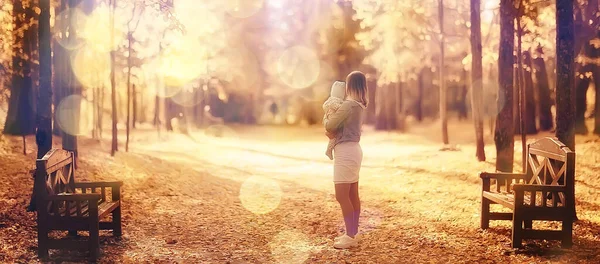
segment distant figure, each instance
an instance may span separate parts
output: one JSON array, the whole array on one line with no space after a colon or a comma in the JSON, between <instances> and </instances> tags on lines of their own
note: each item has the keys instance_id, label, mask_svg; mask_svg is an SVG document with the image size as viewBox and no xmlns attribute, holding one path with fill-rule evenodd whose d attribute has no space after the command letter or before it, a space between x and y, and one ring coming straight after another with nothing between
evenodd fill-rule
<instances>
[{"instance_id":1,"label":"distant figure","mask_svg":"<svg viewBox=\"0 0 600 264\"><path fill-rule=\"evenodd\" d=\"M346 94L345 90L346 86L344 82L340 81L335 81L331 88L330 97L324 102L323 107L325 114L323 118L323 124L325 124L325 120L328 120L330 116L334 113L336 113L341 106L344 101ZM333 149L336 143L336 137L330 139L325 154L333 161Z\"/></svg>"},{"instance_id":2,"label":"distant figure","mask_svg":"<svg viewBox=\"0 0 600 264\"><path fill-rule=\"evenodd\" d=\"M333 179L335 186L336 199L340 204L345 224L346 230L344 234L334 239L334 248L342 249L357 246L359 240L358 235L358 226L360 214L360 201L358 191L359 174L363 157L363 153L359 143L361 135L361 127L363 122L368 101L367 96L368 92L365 75L361 72L355 70L346 77L346 99L335 113L332 113L324 122L327 137L336 139L334 150L335 154L334 159L334 175Z\"/></svg>"},{"instance_id":3,"label":"distant figure","mask_svg":"<svg viewBox=\"0 0 600 264\"><path fill-rule=\"evenodd\" d=\"M270 112L272 113L273 117L274 119L278 113L278 107L276 103L275 102L271 102L273 103L270 106Z\"/></svg>"}]
</instances>

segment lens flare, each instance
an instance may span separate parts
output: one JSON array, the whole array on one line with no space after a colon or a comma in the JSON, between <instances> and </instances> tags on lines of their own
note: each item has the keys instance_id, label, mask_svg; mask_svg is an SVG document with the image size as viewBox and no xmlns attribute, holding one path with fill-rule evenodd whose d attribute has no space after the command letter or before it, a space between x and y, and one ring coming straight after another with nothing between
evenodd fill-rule
<instances>
[{"instance_id":1,"label":"lens flare","mask_svg":"<svg viewBox=\"0 0 600 264\"><path fill-rule=\"evenodd\" d=\"M273 257L277 263L304 263L315 248L311 243L307 235L299 231L293 230L286 230L277 234L269 244L271 251Z\"/></svg>"},{"instance_id":2,"label":"lens flare","mask_svg":"<svg viewBox=\"0 0 600 264\"><path fill-rule=\"evenodd\" d=\"M252 16L259 12L263 5L265 0L226 0L225 2L226 12L232 16L238 18L247 18Z\"/></svg>"},{"instance_id":3,"label":"lens flare","mask_svg":"<svg viewBox=\"0 0 600 264\"><path fill-rule=\"evenodd\" d=\"M82 36L85 25L87 21L87 17L83 11L78 8L70 8L63 11L57 15L53 29L54 37L59 45L68 50L74 50L78 49L84 45L86 41L84 37Z\"/></svg>"},{"instance_id":4,"label":"lens flare","mask_svg":"<svg viewBox=\"0 0 600 264\"><path fill-rule=\"evenodd\" d=\"M362 233L368 233L376 230L380 227L382 223L384 218L384 214L380 211L374 208L366 208L361 211L359 226L360 230L358 230Z\"/></svg>"},{"instance_id":5,"label":"lens flare","mask_svg":"<svg viewBox=\"0 0 600 264\"><path fill-rule=\"evenodd\" d=\"M92 110L93 107L91 103L87 102L81 95L72 95L71 96L65 97L59 104L56 110L56 116L57 122L63 132L75 136L79 136L89 132L93 126L93 121L88 115Z\"/></svg>"},{"instance_id":6,"label":"lens flare","mask_svg":"<svg viewBox=\"0 0 600 264\"><path fill-rule=\"evenodd\" d=\"M109 9L106 5L100 5L89 15L83 28L82 35L91 46L93 48L100 51L108 52L116 49L125 38L125 31L121 27L115 26L114 33L114 42L111 42L111 36L112 30L110 20L111 15Z\"/></svg>"},{"instance_id":7,"label":"lens flare","mask_svg":"<svg viewBox=\"0 0 600 264\"><path fill-rule=\"evenodd\" d=\"M177 39L168 50L166 50L164 55L160 62L159 68L164 77L163 80L166 87L179 87L179 89L189 83L194 79L198 78L202 70L206 68L205 52L194 45L198 42L192 38L186 37L177 38ZM179 90L172 94L165 94L165 96L170 97L176 94Z\"/></svg>"},{"instance_id":8,"label":"lens flare","mask_svg":"<svg viewBox=\"0 0 600 264\"><path fill-rule=\"evenodd\" d=\"M186 35L197 37L211 37L211 42L206 44L213 44L212 37L223 34L225 30L223 30L223 20L221 16L210 3L203 3L200 1L180 1L175 4L174 11L175 15L184 27ZM198 18L202 18L202 23L198 23Z\"/></svg>"},{"instance_id":9,"label":"lens flare","mask_svg":"<svg viewBox=\"0 0 600 264\"><path fill-rule=\"evenodd\" d=\"M239 197L243 207L252 213L260 215L262 214L266 214L274 210L279 206L282 196L282 191L277 181L268 178L257 176L252 176L245 180L241 187Z\"/></svg>"},{"instance_id":10,"label":"lens flare","mask_svg":"<svg viewBox=\"0 0 600 264\"><path fill-rule=\"evenodd\" d=\"M320 68L320 62L314 51L303 46L295 46L284 51L278 61L277 68L280 79L289 86L293 88L300 89L305 88L313 84L319 76Z\"/></svg>"},{"instance_id":11,"label":"lens flare","mask_svg":"<svg viewBox=\"0 0 600 264\"><path fill-rule=\"evenodd\" d=\"M482 101L483 99L483 118L495 118L506 103L505 96L502 92L499 92L498 87L498 82L491 80L487 80L489 81L484 81L483 86Z\"/></svg>"},{"instance_id":12,"label":"lens flare","mask_svg":"<svg viewBox=\"0 0 600 264\"><path fill-rule=\"evenodd\" d=\"M175 103L184 107L192 107L199 104L202 101L203 93L202 93L198 83L194 84L192 82L181 88L178 93L171 97Z\"/></svg>"},{"instance_id":13,"label":"lens flare","mask_svg":"<svg viewBox=\"0 0 600 264\"><path fill-rule=\"evenodd\" d=\"M71 57L72 71L80 83L86 88L90 88L99 87L103 85L108 85L110 76L110 54L107 52L99 51L92 49L88 44L73 53Z\"/></svg>"}]
</instances>

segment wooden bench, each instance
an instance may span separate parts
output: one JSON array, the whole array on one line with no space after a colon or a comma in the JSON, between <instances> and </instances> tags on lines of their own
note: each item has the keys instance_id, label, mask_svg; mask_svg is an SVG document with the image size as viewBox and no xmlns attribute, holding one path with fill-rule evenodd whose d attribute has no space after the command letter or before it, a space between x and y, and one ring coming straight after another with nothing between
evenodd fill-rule
<instances>
[{"instance_id":1,"label":"wooden bench","mask_svg":"<svg viewBox=\"0 0 600 264\"><path fill-rule=\"evenodd\" d=\"M512 237L512 247L521 247L522 239L535 239L560 240L563 247L570 247L572 243L572 229L575 213L574 181L575 163L575 153L557 139L551 138L544 138L527 145L527 169L525 174L503 173L490 173L484 172L480 173L483 185L482 192L481 215L481 229L489 228L489 220L513 220ZM561 230L532 230L532 220L561 221L562 225ZM511 210L512 213L490 212L490 204L499 204ZM495 190L491 190L492 180L495 180Z\"/></svg>"},{"instance_id":2,"label":"wooden bench","mask_svg":"<svg viewBox=\"0 0 600 264\"><path fill-rule=\"evenodd\" d=\"M75 182L73 170L74 158L72 152L59 149L52 149L42 158L37 160L36 164L34 188L37 208L38 240L38 257L47 258L49 249L88 249L90 253L90 260L96 260L99 256L99 229L112 229L115 236L121 236L121 208L120 189L123 182ZM76 236L78 231L89 231L88 243L71 239L50 239L48 235L51 230L61 230L68 231L70 236ZM110 215L112 216L112 221L99 221Z\"/></svg>"}]
</instances>

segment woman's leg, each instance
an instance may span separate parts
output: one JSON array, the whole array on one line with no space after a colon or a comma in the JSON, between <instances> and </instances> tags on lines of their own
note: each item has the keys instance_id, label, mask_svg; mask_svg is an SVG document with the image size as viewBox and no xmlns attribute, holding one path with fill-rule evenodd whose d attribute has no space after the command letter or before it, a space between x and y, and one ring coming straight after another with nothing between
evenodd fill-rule
<instances>
[{"instance_id":1,"label":"woman's leg","mask_svg":"<svg viewBox=\"0 0 600 264\"><path fill-rule=\"evenodd\" d=\"M354 228L355 228L352 233L354 235L358 233L359 221L359 219L361 211L361 206L358 189L358 182L350 184L350 195L349 197L354 209L353 213L354 217Z\"/></svg>"},{"instance_id":2,"label":"woman's leg","mask_svg":"<svg viewBox=\"0 0 600 264\"><path fill-rule=\"evenodd\" d=\"M350 188L351 184L345 183L341 183L339 184L335 184L336 199L339 203L341 207L345 225L346 227L346 234L351 237L354 237L355 233L354 232L355 229L354 224L355 223L354 216L354 209L352 203L350 199Z\"/></svg>"}]
</instances>

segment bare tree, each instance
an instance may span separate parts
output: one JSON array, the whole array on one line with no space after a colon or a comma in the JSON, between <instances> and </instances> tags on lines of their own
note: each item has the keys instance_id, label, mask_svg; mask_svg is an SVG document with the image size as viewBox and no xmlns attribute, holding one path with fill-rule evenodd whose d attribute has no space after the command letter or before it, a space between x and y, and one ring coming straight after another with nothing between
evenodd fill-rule
<instances>
[{"instance_id":1,"label":"bare tree","mask_svg":"<svg viewBox=\"0 0 600 264\"><path fill-rule=\"evenodd\" d=\"M556 50L557 72L556 95L557 112L556 123L556 135L558 139L568 146L571 150L575 151L575 138L574 130L575 124L574 120L575 108L575 98L574 94L575 80L574 72L575 68L575 54L574 47L575 43L574 32L573 7L573 2L566 0L556 0L556 7L557 12L556 17L557 32L556 37Z\"/></svg>"},{"instance_id":2,"label":"bare tree","mask_svg":"<svg viewBox=\"0 0 600 264\"><path fill-rule=\"evenodd\" d=\"M573 1L565 0L556 0L556 60L557 64L556 69L557 76L556 85L556 110L557 114L556 119L556 137L573 151L575 151L575 135L574 131L575 125L575 121L574 117L575 113L575 52L574 22L573 15ZM574 203L573 205L572 216L577 219ZM568 191L574 192L574 184L572 189Z\"/></svg>"},{"instance_id":3,"label":"bare tree","mask_svg":"<svg viewBox=\"0 0 600 264\"><path fill-rule=\"evenodd\" d=\"M39 41L40 67L40 83L37 112L37 122L36 141L38 148L37 159L41 158L52 148L52 117L51 103L52 94L51 83L52 71L51 52L50 13L50 0L40 0L39 31L38 35Z\"/></svg>"},{"instance_id":4,"label":"bare tree","mask_svg":"<svg viewBox=\"0 0 600 264\"><path fill-rule=\"evenodd\" d=\"M138 8L137 2L134 2L134 5L130 19L127 24L128 28L127 39L128 37L128 46L127 65L128 69L127 78L127 100L126 107L127 105L126 130L126 138L125 151L128 152L130 133L130 128L131 124L130 119L131 114L132 94L131 80L132 58L132 50L133 34L136 30L142 18L138 16L137 20L132 29L132 24L136 16L136 12ZM140 16L143 11L145 5L140 5ZM135 96L135 93L132 95ZM134 120L135 123L135 117Z\"/></svg>"},{"instance_id":5,"label":"bare tree","mask_svg":"<svg viewBox=\"0 0 600 264\"><path fill-rule=\"evenodd\" d=\"M540 131L548 131L552 129L554 125L552 118L551 107L553 103L550 94L549 78L548 75L545 62L543 56L537 56L537 58L533 59L533 67L535 70L535 74L537 82L537 87L539 98L539 105ZM537 51L540 55L544 53L541 47L537 47Z\"/></svg>"},{"instance_id":6,"label":"bare tree","mask_svg":"<svg viewBox=\"0 0 600 264\"><path fill-rule=\"evenodd\" d=\"M32 73L32 56L34 51L31 44L34 42L34 29L31 22L33 10L30 3L28 8L24 5L28 1L13 1L13 19L14 23L13 33L14 39L12 47L13 51L11 85L7 116L4 128L3 133L13 135L19 135L23 137L23 153L26 154L26 145L25 136L35 134L35 91L33 86Z\"/></svg>"},{"instance_id":7,"label":"bare tree","mask_svg":"<svg viewBox=\"0 0 600 264\"><path fill-rule=\"evenodd\" d=\"M486 161L484 146L483 131L483 122L482 118L483 108L483 100L482 96L483 88L483 76L482 55L481 32L480 7L480 0L470 0L471 39L472 64L471 91L471 102L474 124L475 122L476 146L476 156L479 161Z\"/></svg>"},{"instance_id":8,"label":"bare tree","mask_svg":"<svg viewBox=\"0 0 600 264\"><path fill-rule=\"evenodd\" d=\"M514 141L513 136L514 132L513 109L513 82L514 76L513 71L514 55L513 57L514 45L514 28L513 1L509 0L501 0L500 5L500 38L498 68L498 81L499 85L498 100L498 105L499 111L496 123L494 138L497 153L496 170L506 172L513 172L514 150Z\"/></svg>"},{"instance_id":9,"label":"bare tree","mask_svg":"<svg viewBox=\"0 0 600 264\"><path fill-rule=\"evenodd\" d=\"M111 155L114 156L116 151L118 151L117 116L116 92L115 73L115 51L110 51L111 63L111 71L110 75L111 89L111 95L112 117L112 134ZM110 0L109 4L111 9L111 18L110 24L111 32L110 36L111 42L110 40L111 46L115 41L115 18L116 0Z\"/></svg>"},{"instance_id":10,"label":"bare tree","mask_svg":"<svg viewBox=\"0 0 600 264\"><path fill-rule=\"evenodd\" d=\"M439 71L439 82L440 96L439 100L441 125L442 125L442 136L444 144L449 144L448 132L447 123L447 92L445 80L445 73L444 69L445 61L445 43L444 20L444 0L439 0L438 5L438 11L440 35L440 53L438 69Z\"/></svg>"}]
</instances>

